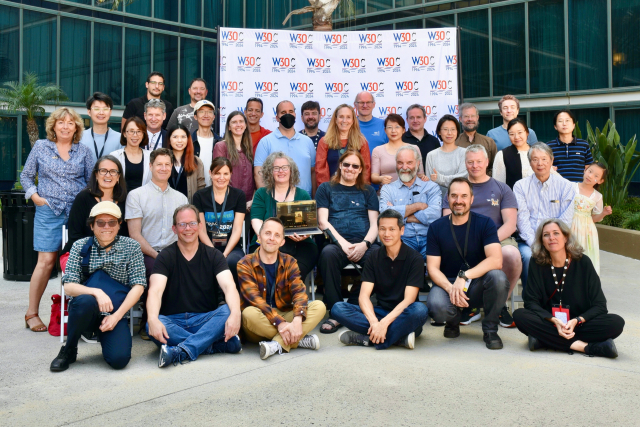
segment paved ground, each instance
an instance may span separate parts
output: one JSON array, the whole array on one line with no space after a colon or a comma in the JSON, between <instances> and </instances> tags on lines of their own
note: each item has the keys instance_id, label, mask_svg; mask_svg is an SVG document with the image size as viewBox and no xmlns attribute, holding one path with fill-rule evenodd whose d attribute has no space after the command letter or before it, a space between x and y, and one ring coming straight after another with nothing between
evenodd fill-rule
<instances>
[{"instance_id":1,"label":"paved ground","mask_svg":"<svg viewBox=\"0 0 640 427\"><path fill-rule=\"evenodd\" d=\"M530 425L534 426L597 425L638 425L640 393L640 314L637 308L640 261L602 252L603 285L610 312L622 315L626 321L625 333L615 342L621 357L612 360L546 351L531 353L526 348L526 338L515 329L499 330L506 347L500 351L488 351L484 346L479 322L463 328L461 338L449 340L442 338L442 328L426 326L413 351L399 348L382 351L340 346L336 335L321 335L322 348L318 351L300 350L261 361L256 345L246 345L241 355L204 356L193 364L157 369L157 348L151 343L134 338L134 355L126 370L114 371L102 361L99 345L80 344L78 361L65 373L53 374L47 369L60 348L57 339L46 334L35 334L24 328L23 320L28 283L0 281L0 425L14 426L85 425L274 425L362 425L372 426L393 425ZM58 280L50 281L40 312L48 320L50 295L57 292Z\"/></svg>"}]
</instances>

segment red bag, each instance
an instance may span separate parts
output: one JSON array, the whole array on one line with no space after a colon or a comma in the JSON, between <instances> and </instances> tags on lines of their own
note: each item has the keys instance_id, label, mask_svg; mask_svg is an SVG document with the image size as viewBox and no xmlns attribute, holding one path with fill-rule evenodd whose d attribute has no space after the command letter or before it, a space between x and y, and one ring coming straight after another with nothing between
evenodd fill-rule
<instances>
[{"instance_id":1,"label":"red bag","mask_svg":"<svg viewBox=\"0 0 640 427\"><path fill-rule=\"evenodd\" d=\"M53 336L59 337L61 328L61 295L56 294L51 297L52 301L50 322L49 323L48 332ZM65 297L64 308L64 315L68 317L68 301ZM67 329L68 323L65 323L64 331L64 335L67 336Z\"/></svg>"}]
</instances>

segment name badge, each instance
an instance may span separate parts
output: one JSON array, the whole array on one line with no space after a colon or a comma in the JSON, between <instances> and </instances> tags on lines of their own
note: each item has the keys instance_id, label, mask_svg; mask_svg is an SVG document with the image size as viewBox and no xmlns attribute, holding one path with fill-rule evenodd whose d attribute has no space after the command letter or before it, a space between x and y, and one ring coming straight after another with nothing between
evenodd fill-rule
<instances>
[{"instance_id":1,"label":"name badge","mask_svg":"<svg viewBox=\"0 0 640 427\"><path fill-rule=\"evenodd\" d=\"M554 305L552 308L552 313L553 317L558 319L559 320L564 324L565 324L569 321L570 317L569 310L569 306L560 306Z\"/></svg>"}]
</instances>

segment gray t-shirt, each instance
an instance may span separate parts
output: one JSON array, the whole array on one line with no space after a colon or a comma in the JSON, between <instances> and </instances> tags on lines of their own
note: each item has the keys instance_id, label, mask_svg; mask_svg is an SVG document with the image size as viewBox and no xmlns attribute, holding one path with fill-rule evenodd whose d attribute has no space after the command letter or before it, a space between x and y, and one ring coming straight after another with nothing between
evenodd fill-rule
<instances>
[{"instance_id":1,"label":"gray t-shirt","mask_svg":"<svg viewBox=\"0 0 640 427\"><path fill-rule=\"evenodd\" d=\"M518 205L514 194L507 184L496 180L491 177L487 182L481 183L473 183L474 201L470 208L473 212L487 216L493 220L497 228L500 228L503 224L501 209L513 208L517 209ZM443 208L449 209L448 197L444 197Z\"/></svg>"},{"instance_id":2,"label":"gray t-shirt","mask_svg":"<svg viewBox=\"0 0 640 427\"><path fill-rule=\"evenodd\" d=\"M188 128L190 133L194 131L198 128L198 124L194 117L194 108L189 104L177 107L173 112L170 118L167 127L167 131L177 127L178 124L182 124Z\"/></svg>"}]
</instances>

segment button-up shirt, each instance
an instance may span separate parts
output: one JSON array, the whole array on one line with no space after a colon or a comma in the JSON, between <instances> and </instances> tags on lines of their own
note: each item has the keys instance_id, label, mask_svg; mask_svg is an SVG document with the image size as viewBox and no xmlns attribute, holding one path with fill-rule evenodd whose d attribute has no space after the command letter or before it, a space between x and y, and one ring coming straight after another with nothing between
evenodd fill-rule
<instances>
[{"instance_id":1,"label":"button-up shirt","mask_svg":"<svg viewBox=\"0 0 640 427\"><path fill-rule=\"evenodd\" d=\"M550 174L549 178L543 183L534 175L517 181L513 188L518 205L518 213L517 226L520 236L529 246L533 245L537 228L540 223L546 219L553 218L561 220L570 227L572 223L574 211L573 201L575 194L575 190L571 182L563 178L558 174Z\"/></svg>"},{"instance_id":2,"label":"button-up shirt","mask_svg":"<svg viewBox=\"0 0 640 427\"><path fill-rule=\"evenodd\" d=\"M557 138L556 140L546 143L553 152L554 157L553 166L557 167L557 172L566 179L573 182L583 182L585 167L593 163L593 159L589 144L586 140L574 138L569 144L562 142Z\"/></svg>"},{"instance_id":3,"label":"button-up shirt","mask_svg":"<svg viewBox=\"0 0 640 427\"><path fill-rule=\"evenodd\" d=\"M21 184L25 191L25 198L28 199L37 192L40 197L44 198L56 216L64 212L68 216L76 195L87 186L91 176L94 163L90 150L84 145L77 143L72 143L69 152L69 159L65 161L60 156L55 142L46 139L36 141L28 157L20 177ZM36 187L35 181L36 173L38 177L38 183Z\"/></svg>"},{"instance_id":4,"label":"button-up shirt","mask_svg":"<svg viewBox=\"0 0 640 427\"><path fill-rule=\"evenodd\" d=\"M405 227L405 232L402 238L411 238L417 236L426 237L429 225L435 220L441 217L442 194L439 185L431 181L426 181L416 178L412 185L408 186L399 179L389 184L383 186L380 193L379 211L382 212L388 209L392 209L398 211L404 217ZM405 214L406 205L419 202L428 204L427 209L417 211L413 214L421 223L408 223Z\"/></svg>"},{"instance_id":5,"label":"button-up shirt","mask_svg":"<svg viewBox=\"0 0 640 427\"><path fill-rule=\"evenodd\" d=\"M148 142L147 146L143 147L143 149L146 149L152 151L156 149L157 148L162 148L164 143L163 139L162 130L159 131L155 133L153 133L148 130L147 129L148 138L149 142Z\"/></svg>"},{"instance_id":6,"label":"button-up shirt","mask_svg":"<svg viewBox=\"0 0 640 427\"><path fill-rule=\"evenodd\" d=\"M126 204L126 220L142 218L141 233L142 236L154 250L159 251L165 248L169 245L177 240L177 236L172 230L174 210L178 207L188 203L187 197L183 194L173 189L169 186L163 191L152 180L150 182L135 190L128 194Z\"/></svg>"}]
</instances>

